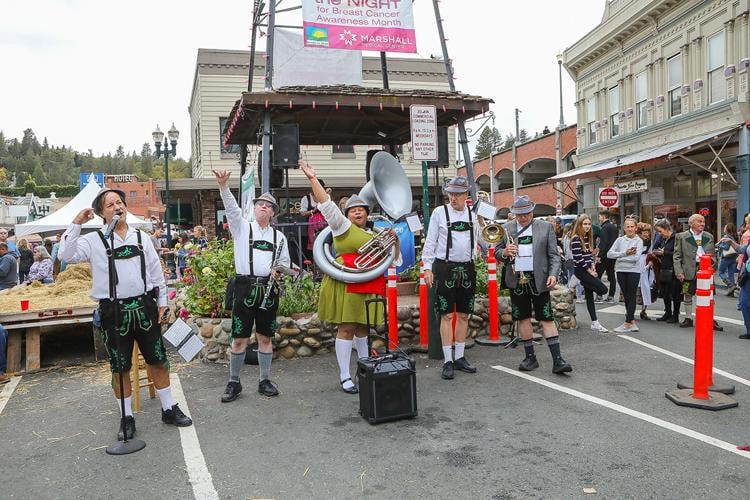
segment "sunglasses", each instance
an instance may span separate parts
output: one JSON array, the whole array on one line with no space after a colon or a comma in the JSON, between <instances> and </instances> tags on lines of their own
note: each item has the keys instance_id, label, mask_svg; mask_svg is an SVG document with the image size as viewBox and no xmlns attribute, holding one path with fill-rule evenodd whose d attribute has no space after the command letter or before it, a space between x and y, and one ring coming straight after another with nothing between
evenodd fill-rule
<instances>
[{"instance_id":1,"label":"sunglasses","mask_svg":"<svg viewBox=\"0 0 750 500\"><path fill-rule=\"evenodd\" d=\"M272 203L264 201L259 201L254 204L257 206L269 208L274 208L274 206Z\"/></svg>"}]
</instances>

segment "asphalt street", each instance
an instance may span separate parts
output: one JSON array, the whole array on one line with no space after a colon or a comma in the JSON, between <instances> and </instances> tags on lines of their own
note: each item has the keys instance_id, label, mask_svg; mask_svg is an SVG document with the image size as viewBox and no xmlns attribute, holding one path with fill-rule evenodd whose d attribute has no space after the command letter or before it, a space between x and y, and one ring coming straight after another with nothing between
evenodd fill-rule
<instances>
[{"instance_id":1,"label":"asphalt street","mask_svg":"<svg viewBox=\"0 0 750 500\"><path fill-rule=\"evenodd\" d=\"M106 365L99 364L22 376L12 392L0 385L0 461L2 498L123 498L481 498L738 498L748 494L750 453L737 452L733 446L750 444L749 342L736 338L744 330L734 300L718 295L716 313L726 330L714 337L714 365L740 380L714 375L715 382L735 384L738 408L715 412L678 407L663 395L692 376L692 365L649 347L653 346L687 358L693 358L693 330L651 321L639 321L641 331L627 336L591 332L584 304L576 306L580 329L561 333L563 356L574 365L571 376L554 376L546 345L536 346L541 367L522 379L516 370L523 350L475 346L466 355L480 369L476 375L458 373L452 382L440 379L440 362L416 354L419 415L415 418L372 426L358 416L358 399L339 390L335 357L331 355L274 363L272 376L282 392L276 399L257 395L257 367L243 367L244 393L230 405L218 402L228 377L225 365L191 363L173 365L194 425L195 445L187 432L161 424L158 399L146 399L137 417L138 437L148 444L143 451L124 457L106 456L103 448L113 442L118 420ZM601 322L610 329L622 323L622 305L598 305Z\"/></svg>"}]
</instances>

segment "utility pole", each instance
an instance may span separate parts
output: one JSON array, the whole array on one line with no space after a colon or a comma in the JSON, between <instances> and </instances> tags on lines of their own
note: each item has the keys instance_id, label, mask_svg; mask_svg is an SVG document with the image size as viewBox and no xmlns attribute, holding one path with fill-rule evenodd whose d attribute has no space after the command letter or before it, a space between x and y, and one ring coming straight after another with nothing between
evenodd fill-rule
<instances>
[{"instance_id":1,"label":"utility pole","mask_svg":"<svg viewBox=\"0 0 750 500\"><path fill-rule=\"evenodd\" d=\"M513 193L514 199L517 195L517 147L519 140L520 133L519 132L519 115L520 111L517 107L515 110L515 138L513 143L512 156L512 173Z\"/></svg>"}]
</instances>

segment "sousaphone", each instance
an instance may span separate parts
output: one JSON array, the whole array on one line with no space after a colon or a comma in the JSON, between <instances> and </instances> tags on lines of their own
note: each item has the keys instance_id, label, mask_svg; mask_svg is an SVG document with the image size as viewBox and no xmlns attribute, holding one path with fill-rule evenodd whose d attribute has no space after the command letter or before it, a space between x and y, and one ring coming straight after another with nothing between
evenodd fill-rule
<instances>
[{"instance_id":1,"label":"sousaphone","mask_svg":"<svg viewBox=\"0 0 750 500\"><path fill-rule=\"evenodd\" d=\"M409 180L398 160L384 150L373 155L370 166L370 180L359 193L372 210L377 204L391 219L396 220L411 212L412 204L412 195ZM362 267L348 267L336 261L330 250L333 239L330 227L326 227L319 234L315 240L313 248L313 259L320 270L334 279L348 283L361 283L370 281L384 274L395 258L397 250L391 241L385 236L384 231L377 235L375 242L369 242L364 250L371 254L373 246L381 247L381 253L375 263Z\"/></svg>"}]
</instances>

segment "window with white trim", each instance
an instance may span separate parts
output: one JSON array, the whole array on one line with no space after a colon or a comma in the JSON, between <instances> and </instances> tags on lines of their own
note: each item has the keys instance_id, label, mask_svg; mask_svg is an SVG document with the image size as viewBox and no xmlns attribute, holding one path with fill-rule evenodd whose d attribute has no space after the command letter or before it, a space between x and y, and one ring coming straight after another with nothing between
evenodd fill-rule
<instances>
[{"instance_id":1,"label":"window with white trim","mask_svg":"<svg viewBox=\"0 0 750 500\"><path fill-rule=\"evenodd\" d=\"M721 31L712 36L708 37L707 49L708 53L707 62L708 60L708 81L709 103L712 104L726 99L726 81L724 76L725 58L725 45L724 32Z\"/></svg>"},{"instance_id":2,"label":"window with white trim","mask_svg":"<svg viewBox=\"0 0 750 500\"><path fill-rule=\"evenodd\" d=\"M648 84L646 71L636 74L635 83L636 116L637 122L637 128L639 129L647 125L647 92Z\"/></svg>"},{"instance_id":3,"label":"window with white trim","mask_svg":"<svg viewBox=\"0 0 750 500\"><path fill-rule=\"evenodd\" d=\"M591 97L593 98L588 99L586 104L587 108L587 125L588 131L589 145L596 144L596 97Z\"/></svg>"},{"instance_id":4,"label":"window with white trim","mask_svg":"<svg viewBox=\"0 0 750 500\"><path fill-rule=\"evenodd\" d=\"M667 60L667 84L669 108L669 118L679 116L682 110L681 101L682 69L681 55L677 54Z\"/></svg>"},{"instance_id":5,"label":"window with white trim","mask_svg":"<svg viewBox=\"0 0 750 500\"><path fill-rule=\"evenodd\" d=\"M620 101L620 95L619 86L614 86L608 90L609 117L611 136L613 138L619 135L619 123Z\"/></svg>"}]
</instances>

